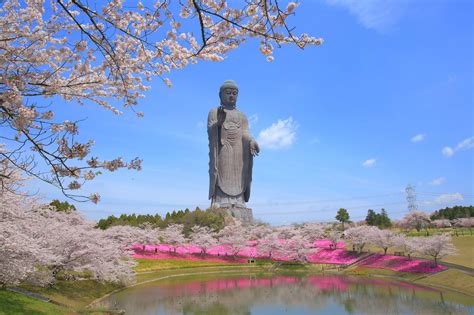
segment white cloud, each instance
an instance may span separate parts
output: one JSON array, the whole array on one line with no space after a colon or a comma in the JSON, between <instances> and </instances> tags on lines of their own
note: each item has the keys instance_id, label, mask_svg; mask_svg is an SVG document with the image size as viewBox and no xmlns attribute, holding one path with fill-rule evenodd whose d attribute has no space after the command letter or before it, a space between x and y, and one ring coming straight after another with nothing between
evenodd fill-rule
<instances>
[{"instance_id":1,"label":"white cloud","mask_svg":"<svg viewBox=\"0 0 474 315\"><path fill-rule=\"evenodd\" d=\"M458 143L456 147L454 149L448 146L444 147L442 150L442 154L447 157L450 157L454 155L457 151L462 150L466 150L474 148L474 137L470 137L470 138L465 139Z\"/></svg>"},{"instance_id":2,"label":"white cloud","mask_svg":"<svg viewBox=\"0 0 474 315\"><path fill-rule=\"evenodd\" d=\"M257 114L252 114L254 115L249 116L248 120L249 126L249 128L251 128L255 125L257 124L259 118Z\"/></svg>"},{"instance_id":3,"label":"white cloud","mask_svg":"<svg viewBox=\"0 0 474 315\"><path fill-rule=\"evenodd\" d=\"M346 8L350 13L356 17L360 24L361 24L366 28L375 30L382 33L390 29L396 24L403 14L404 8L407 1L391 0L325 0L328 4Z\"/></svg>"},{"instance_id":4,"label":"white cloud","mask_svg":"<svg viewBox=\"0 0 474 315\"><path fill-rule=\"evenodd\" d=\"M471 137L464 140L459 143L458 144L455 149L456 151L459 150L465 150L470 149L474 147L474 137Z\"/></svg>"},{"instance_id":5,"label":"white cloud","mask_svg":"<svg viewBox=\"0 0 474 315\"><path fill-rule=\"evenodd\" d=\"M363 162L362 165L364 167L368 168L374 166L376 162L376 159L374 158L370 159L369 159Z\"/></svg>"},{"instance_id":6,"label":"white cloud","mask_svg":"<svg viewBox=\"0 0 474 315\"><path fill-rule=\"evenodd\" d=\"M442 154L447 157L452 157L450 156L454 155L454 150L450 147L444 147L442 150Z\"/></svg>"},{"instance_id":7,"label":"white cloud","mask_svg":"<svg viewBox=\"0 0 474 315\"><path fill-rule=\"evenodd\" d=\"M417 135L411 138L411 142L415 143L418 142L419 142L424 140L426 135L424 134L417 134Z\"/></svg>"},{"instance_id":8,"label":"white cloud","mask_svg":"<svg viewBox=\"0 0 474 315\"><path fill-rule=\"evenodd\" d=\"M437 178L431 181L429 184L433 186L437 186L441 185L445 182L445 178L444 177L441 177Z\"/></svg>"},{"instance_id":9,"label":"white cloud","mask_svg":"<svg viewBox=\"0 0 474 315\"><path fill-rule=\"evenodd\" d=\"M462 194L458 193L453 193L451 194L443 194L438 197L434 200L434 203L439 204L445 204L450 203L456 201L460 201L464 200Z\"/></svg>"},{"instance_id":10,"label":"white cloud","mask_svg":"<svg viewBox=\"0 0 474 315\"><path fill-rule=\"evenodd\" d=\"M296 122L294 122L292 117L282 120L279 119L276 123L274 123L269 127L263 130L259 133L258 140L259 145L271 149L277 149L289 147L295 141L296 137L296 132L297 126Z\"/></svg>"}]
</instances>

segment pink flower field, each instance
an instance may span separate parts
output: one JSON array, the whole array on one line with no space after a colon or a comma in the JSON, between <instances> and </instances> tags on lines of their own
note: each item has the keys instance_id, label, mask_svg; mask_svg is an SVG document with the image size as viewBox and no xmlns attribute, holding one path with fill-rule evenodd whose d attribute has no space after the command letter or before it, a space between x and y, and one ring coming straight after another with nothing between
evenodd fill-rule
<instances>
[{"instance_id":1,"label":"pink flower field","mask_svg":"<svg viewBox=\"0 0 474 315\"><path fill-rule=\"evenodd\" d=\"M365 267L374 268L382 268L401 272L424 273L435 273L447 269L446 267L441 265L435 266L434 262L414 259L410 260L406 257L388 255L374 254L361 262L360 265Z\"/></svg>"},{"instance_id":2,"label":"pink flower field","mask_svg":"<svg viewBox=\"0 0 474 315\"><path fill-rule=\"evenodd\" d=\"M318 249L315 253L308 256L308 261L312 263L338 264L352 264L362 255L342 249L337 249L333 250L329 249Z\"/></svg>"},{"instance_id":3,"label":"pink flower field","mask_svg":"<svg viewBox=\"0 0 474 315\"><path fill-rule=\"evenodd\" d=\"M150 245L134 244L131 249L135 251L133 258L158 259L176 259L198 261L221 262L246 263L248 258L261 258L268 259L268 255L262 255L257 252L257 242L248 242L248 245L239 251L234 260L230 247L225 245L219 245L209 248L206 255L201 255L201 249L197 246L189 245L176 247L176 253L173 246L168 244ZM372 255L358 263L361 266L369 268L382 268L400 272L423 273L434 273L447 269L442 265L434 266L434 262L414 259L411 260L406 257L377 254ZM364 255L343 249L345 245L344 242L339 242L336 249L329 249L330 241L326 240L319 240L315 242L313 251L307 257L308 262L312 263L335 264L344 265L353 264ZM280 261L288 261L292 259L275 252L272 259Z\"/></svg>"}]
</instances>

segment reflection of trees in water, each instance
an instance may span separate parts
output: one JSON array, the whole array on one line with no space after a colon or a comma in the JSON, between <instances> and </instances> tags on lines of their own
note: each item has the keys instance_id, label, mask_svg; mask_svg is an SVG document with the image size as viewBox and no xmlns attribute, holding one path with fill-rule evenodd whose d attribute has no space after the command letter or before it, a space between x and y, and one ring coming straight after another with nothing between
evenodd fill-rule
<instances>
[{"instance_id":1,"label":"reflection of trees in water","mask_svg":"<svg viewBox=\"0 0 474 315\"><path fill-rule=\"evenodd\" d=\"M384 314L431 314L435 315L449 314L458 315L470 314L469 309L464 306L444 301L442 293L433 291L429 292L405 288L394 285L383 287L376 287L364 285L357 285L352 287L350 291L344 292L333 292L333 295L340 305L344 305L346 312L351 313L356 312L371 315L371 314L378 315L383 311ZM430 295L427 298L426 294Z\"/></svg>"},{"instance_id":2,"label":"reflection of trees in water","mask_svg":"<svg viewBox=\"0 0 474 315\"><path fill-rule=\"evenodd\" d=\"M279 284L264 286L259 286L240 288L233 290L225 290L213 293L204 294L198 297L193 297L190 302L185 296L181 301L184 303L183 314L250 314L250 308L255 305L280 305L289 307L304 305L313 310L323 307L327 303L327 298L319 294L319 291L305 286L300 283L281 283ZM170 306L177 301L170 301ZM219 307L219 312L214 311Z\"/></svg>"},{"instance_id":3,"label":"reflection of trees in water","mask_svg":"<svg viewBox=\"0 0 474 315\"><path fill-rule=\"evenodd\" d=\"M113 307L116 300L118 309L126 309L128 314L152 314L156 313L179 314L249 314L252 307L258 305L287 308L304 306L311 309L311 313L317 313L317 310L333 304L339 305L341 310L351 313L355 312L363 314L397 314L402 313L425 314L469 314L471 310L461 305L445 302L439 292L432 290L425 290L405 284L375 280L328 276L314 276L305 278L287 277L260 278L254 276L240 277L214 280L193 281L172 283L129 289L113 296L108 301L108 307Z\"/></svg>"}]
</instances>

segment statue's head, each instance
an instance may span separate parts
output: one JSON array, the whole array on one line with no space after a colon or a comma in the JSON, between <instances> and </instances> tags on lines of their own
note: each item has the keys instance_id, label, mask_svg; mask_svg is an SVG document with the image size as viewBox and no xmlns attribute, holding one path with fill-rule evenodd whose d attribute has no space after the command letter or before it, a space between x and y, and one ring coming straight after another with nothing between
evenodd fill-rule
<instances>
[{"instance_id":1,"label":"statue's head","mask_svg":"<svg viewBox=\"0 0 474 315\"><path fill-rule=\"evenodd\" d=\"M232 80L226 80L222 85L220 88L219 97L220 95L221 105L228 107L235 108L238 94L238 87L234 81Z\"/></svg>"}]
</instances>

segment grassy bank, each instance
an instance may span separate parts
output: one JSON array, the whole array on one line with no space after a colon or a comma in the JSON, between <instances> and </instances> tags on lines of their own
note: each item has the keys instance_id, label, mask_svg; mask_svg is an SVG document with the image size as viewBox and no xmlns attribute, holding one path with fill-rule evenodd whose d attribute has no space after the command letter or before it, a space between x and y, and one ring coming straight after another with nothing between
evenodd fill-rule
<instances>
[{"instance_id":1,"label":"grassy bank","mask_svg":"<svg viewBox=\"0 0 474 315\"><path fill-rule=\"evenodd\" d=\"M41 301L18 293L5 290L1 288L0 293L0 314L11 315L17 315L30 314L34 315L49 314L66 314L70 313L70 309L66 307L60 306L54 304Z\"/></svg>"}]
</instances>

